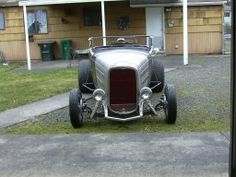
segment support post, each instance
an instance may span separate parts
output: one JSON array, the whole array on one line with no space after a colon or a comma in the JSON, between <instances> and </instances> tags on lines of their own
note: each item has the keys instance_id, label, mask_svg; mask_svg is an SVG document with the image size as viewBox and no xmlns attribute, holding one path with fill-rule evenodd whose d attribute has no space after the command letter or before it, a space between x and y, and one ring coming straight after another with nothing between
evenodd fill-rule
<instances>
[{"instance_id":1,"label":"support post","mask_svg":"<svg viewBox=\"0 0 236 177\"><path fill-rule=\"evenodd\" d=\"M183 0L183 63L184 65L188 65L188 15L187 0Z\"/></svg>"},{"instance_id":2,"label":"support post","mask_svg":"<svg viewBox=\"0 0 236 177\"><path fill-rule=\"evenodd\" d=\"M102 20L102 29L103 41L103 45L106 46L106 37L105 39L106 35L106 28L105 13L105 5L104 0L101 0L101 6Z\"/></svg>"},{"instance_id":3,"label":"support post","mask_svg":"<svg viewBox=\"0 0 236 177\"><path fill-rule=\"evenodd\" d=\"M27 20L27 10L25 4L23 7L24 21L25 35L26 49L27 65L28 70L31 70L31 60L30 55L29 40L28 28L27 23L28 23Z\"/></svg>"}]
</instances>

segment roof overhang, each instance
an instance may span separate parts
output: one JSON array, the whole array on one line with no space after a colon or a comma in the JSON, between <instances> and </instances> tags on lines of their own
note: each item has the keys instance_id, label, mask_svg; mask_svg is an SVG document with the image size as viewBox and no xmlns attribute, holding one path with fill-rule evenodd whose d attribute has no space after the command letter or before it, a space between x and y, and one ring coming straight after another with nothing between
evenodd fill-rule
<instances>
[{"instance_id":1,"label":"roof overhang","mask_svg":"<svg viewBox=\"0 0 236 177\"><path fill-rule=\"evenodd\" d=\"M18 6L18 0L0 0L0 7L14 7Z\"/></svg>"},{"instance_id":2,"label":"roof overhang","mask_svg":"<svg viewBox=\"0 0 236 177\"><path fill-rule=\"evenodd\" d=\"M17 7L18 5L18 3L0 3L0 7Z\"/></svg>"},{"instance_id":3,"label":"roof overhang","mask_svg":"<svg viewBox=\"0 0 236 177\"><path fill-rule=\"evenodd\" d=\"M17 4L20 6L39 6L48 5L65 4L82 3L87 3L100 2L104 1L105 2L110 1L108 2L117 1L129 1L127 0L29 0L27 1L21 1Z\"/></svg>"},{"instance_id":4,"label":"roof overhang","mask_svg":"<svg viewBox=\"0 0 236 177\"><path fill-rule=\"evenodd\" d=\"M161 7L178 6L182 6L183 4L182 0L144 0L130 0L130 6L133 7ZM188 6L205 6L218 5L222 5L227 3L227 1L226 0L224 1L214 1L196 2L189 2L188 0Z\"/></svg>"}]
</instances>

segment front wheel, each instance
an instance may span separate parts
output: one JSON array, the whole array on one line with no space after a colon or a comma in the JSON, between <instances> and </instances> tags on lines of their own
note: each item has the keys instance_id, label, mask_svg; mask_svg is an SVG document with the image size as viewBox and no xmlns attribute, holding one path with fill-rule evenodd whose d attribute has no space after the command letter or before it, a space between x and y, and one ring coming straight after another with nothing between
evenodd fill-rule
<instances>
[{"instance_id":1,"label":"front wheel","mask_svg":"<svg viewBox=\"0 0 236 177\"><path fill-rule=\"evenodd\" d=\"M157 84L158 81L159 83L160 84L151 90L155 93L163 92L162 91L164 87L165 77L164 69L164 65L159 61L155 59L154 61L153 59L152 72L151 81L149 86L152 88L153 87Z\"/></svg>"},{"instance_id":2,"label":"front wheel","mask_svg":"<svg viewBox=\"0 0 236 177\"><path fill-rule=\"evenodd\" d=\"M92 90L95 88L93 82L92 76L91 65L90 60L80 60L78 64L79 75L78 76L79 87L82 93L90 93L94 92ZM88 87L85 86L87 85ZM90 88L92 89L89 89Z\"/></svg>"},{"instance_id":3,"label":"front wheel","mask_svg":"<svg viewBox=\"0 0 236 177\"><path fill-rule=\"evenodd\" d=\"M176 94L176 90L174 85L166 85L165 88L164 95L165 93L166 102L165 109L164 107L165 112L166 122L169 124L174 124L176 122L177 116L177 103Z\"/></svg>"},{"instance_id":4,"label":"front wheel","mask_svg":"<svg viewBox=\"0 0 236 177\"><path fill-rule=\"evenodd\" d=\"M82 105L81 101L82 97L81 93L79 89L74 89L70 92L69 99L69 111L70 119L71 123L74 128L78 128L82 126L83 124L83 118L82 109Z\"/></svg>"}]
</instances>

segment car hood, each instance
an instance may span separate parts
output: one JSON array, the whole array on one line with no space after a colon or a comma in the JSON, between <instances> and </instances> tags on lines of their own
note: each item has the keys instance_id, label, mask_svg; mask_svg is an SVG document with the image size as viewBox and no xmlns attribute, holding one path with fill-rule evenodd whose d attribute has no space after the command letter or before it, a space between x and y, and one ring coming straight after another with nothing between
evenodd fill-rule
<instances>
[{"instance_id":1,"label":"car hood","mask_svg":"<svg viewBox=\"0 0 236 177\"><path fill-rule=\"evenodd\" d=\"M94 58L95 56L95 62L100 65L106 68L102 68L105 69L109 70L110 68L119 67L123 68L122 67L126 68L127 67L134 68L137 70L144 64L149 62L149 57L148 59L149 53L149 52L144 50L126 49L113 49L111 50L107 49L109 50L100 51L96 53L95 52Z\"/></svg>"}]
</instances>

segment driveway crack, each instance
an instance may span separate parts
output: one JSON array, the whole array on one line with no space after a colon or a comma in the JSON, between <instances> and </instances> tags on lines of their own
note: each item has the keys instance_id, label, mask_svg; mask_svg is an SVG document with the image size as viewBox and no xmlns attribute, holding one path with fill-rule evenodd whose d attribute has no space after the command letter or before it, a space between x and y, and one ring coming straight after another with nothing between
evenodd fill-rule
<instances>
[{"instance_id":1,"label":"driveway crack","mask_svg":"<svg viewBox=\"0 0 236 177\"><path fill-rule=\"evenodd\" d=\"M230 137L229 137L226 135L224 135L226 134L220 131L219 133L226 138L226 141L227 139L230 143Z\"/></svg>"}]
</instances>

